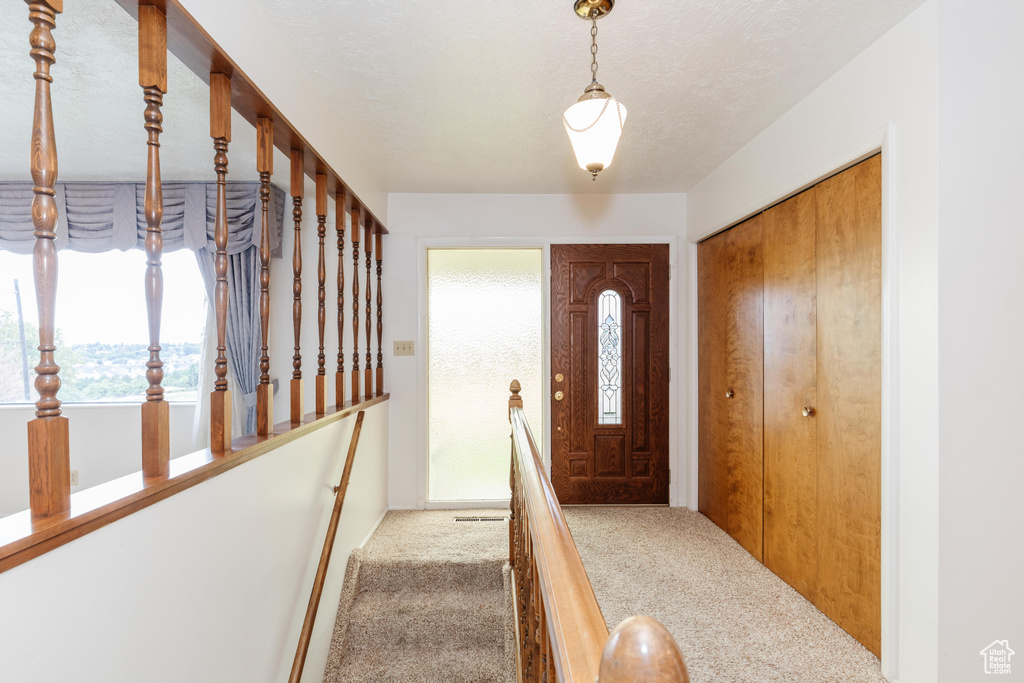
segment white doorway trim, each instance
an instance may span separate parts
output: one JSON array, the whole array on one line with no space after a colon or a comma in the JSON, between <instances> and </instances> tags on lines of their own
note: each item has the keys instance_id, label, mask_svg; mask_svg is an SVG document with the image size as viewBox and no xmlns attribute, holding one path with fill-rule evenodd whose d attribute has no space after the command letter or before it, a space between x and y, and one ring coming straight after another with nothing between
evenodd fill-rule
<instances>
[{"instance_id":1,"label":"white doorway trim","mask_svg":"<svg viewBox=\"0 0 1024 683\"><path fill-rule=\"evenodd\" d=\"M611 237L590 236L539 238L506 238L502 237L470 238L463 237L447 238L441 237L417 238L417 345L425 352L417 354L418 395L417 428L417 466L418 508L423 509L455 509L473 507L506 507L509 501L465 501L434 503L428 501L427 382L427 250L435 248L542 248L543 308L543 386L540 391L524 393L524 400L543 400L543 424L539 430L533 425L534 436L541 435L545 463L550 470L551 439L550 434L551 415L550 394L550 245L555 244L629 244L633 243L670 244L670 268L673 280L678 277L677 258L679 237L673 236L623 235ZM670 506L686 504L686 478L676 475L686 472L686 451L680 447L681 430L678 419L670 420L669 461L673 473L670 489ZM670 367L682 369L683 365L679 357L677 328L679 324L677 286L670 286ZM675 414L684 390L683 373L674 371L670 388L670 415Z\"/></svg>"}]
</instances>

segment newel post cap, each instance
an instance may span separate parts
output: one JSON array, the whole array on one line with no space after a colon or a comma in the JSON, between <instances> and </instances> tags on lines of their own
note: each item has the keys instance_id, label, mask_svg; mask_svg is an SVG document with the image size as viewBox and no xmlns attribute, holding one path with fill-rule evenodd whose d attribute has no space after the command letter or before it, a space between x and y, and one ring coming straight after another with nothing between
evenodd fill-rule
<instances>
[{"instance_id":1,"label":"newel post cap","mask_svg":"<svg viewBox=\"0 0 1024 683\"><path fill-rule=\"evenodd\" d=\"M649 616L633 616L621 622L611 634L603 651L598 678L598 683L690 683L682 655L673 637L661 623Z\"/></svg>"},{"instance_id":2,"label":"newel post cap","mask_svg":"<svg viewBox=\"0 0 1024 683\"><path fill-rule=\"evenodd\" d=\"M518 380L513 379L510 385L510 389L511 395L509 399L509 416L511 421L511 409L514 407L523 408L523 404L522 399L519 395L521 390L521 386Z\"/></svg>"}]
</instances>

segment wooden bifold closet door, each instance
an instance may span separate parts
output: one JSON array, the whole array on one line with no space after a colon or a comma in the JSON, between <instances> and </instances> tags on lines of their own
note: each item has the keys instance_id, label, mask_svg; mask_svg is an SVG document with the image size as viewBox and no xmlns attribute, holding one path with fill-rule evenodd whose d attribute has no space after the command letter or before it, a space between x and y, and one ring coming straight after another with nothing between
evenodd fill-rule
<instances>
[{"instance_id":1,"label":"wooden bifold closet door","mask_svg":"<svg viewBox=\"0 0 1024 683\"><path fill-rule=\"evenodd\" d=\"M762 482L763 306L762 231L760 217L756 217L700 245L698 255L700 327L699 334L700 363L698 377L700 402L699 419L699 510L731 535L759 561L762 557L763 486Z\"/></svg>"},{"instance_id":2,"label":"wooden bifold closet door","mask_svg":"<svg viewBox=\"0 0 1024 683\"><path fill-rule=\"evenodd\" d=\"M881 268L881 159L877 155L699 245L699 482L700 510L876 655L880 653ZM758 353L764 353L759 401L743 402L733 385L752 374L743 366ZM741 321L752 319L759 304L763 315L762 336L736 334ZM750 539L750 524L737 524L753 516L756 497L764 520L759 540ZM752 291L750 270L762 273L761 290ZM744 494L757 486L764 498ZM753 402L764 412L751 415ZM748 359L731 368L736 358Z\"/></svg>"}]
</instances>

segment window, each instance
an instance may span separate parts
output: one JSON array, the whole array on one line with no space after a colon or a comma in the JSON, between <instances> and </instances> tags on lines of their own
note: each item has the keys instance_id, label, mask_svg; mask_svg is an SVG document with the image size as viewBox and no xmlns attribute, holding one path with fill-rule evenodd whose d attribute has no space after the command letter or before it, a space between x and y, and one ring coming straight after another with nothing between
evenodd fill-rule
<instances>
[{"instance_id":1,"label":"window","mask_svg":"<svg viewBox=\"0 0 1024 683\"><path fill-rule=\"evenodd\" d=\"M95 253L60 251L56 308L56 357L62 383L58 396L63 402L142 402L145 397L148 350L148 319L144 289L146 257L142 250ZM164 291L160 333L166 401L195 401L199 375L199 362L205 322L205 290L193 252L184 250L163 254ZM0 403L33 403L38 397L34 388L35 366L38 362L38 320L31 257L0 250Z\"/></svg>"},{"instance_id":2,"label":"window","mask_svg":"<svg viewBox=\"0 0 1024 683\"><path fill-rule=\"evenodd\" d=\"M598 349L599 406L598 424L622 424L621 400L622 370L621 319L621 299L619 294L613 290L606 290L600 293L598 311Z\"/></svg>"},{"instance_id":3,"label":"window","mask_svg":"<svg viewBox=\"0 0 1024 683\"><path fill-rule=\"evenodd\" d=\"M526 417L537 436L543 434L543 313L542 252L538 249L429 249L428 254L428 499L432 501L509 499L510 427L506 410L510 381L517 378L522 384Z\"/></svg>"}]
</instances>

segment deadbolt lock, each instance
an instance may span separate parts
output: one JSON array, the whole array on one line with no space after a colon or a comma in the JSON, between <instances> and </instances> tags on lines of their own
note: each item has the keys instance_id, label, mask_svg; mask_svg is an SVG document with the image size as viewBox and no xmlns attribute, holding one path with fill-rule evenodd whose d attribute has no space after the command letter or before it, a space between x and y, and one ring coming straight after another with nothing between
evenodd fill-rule
<instances>
[{"instance_id":1,"label":"deadbolt lock","mask_svg":"<svg viewBox=\"0 0 1024 683\"><path fill-rule=\"evenodd\" d=\"M564 397L564 393L562 391L559 391L555 392L554 397L557 401L562 401Z\"/></svg>"},{"instance_id":2,"label":"deadbolt lock","mask_svg":"<svg viewBox=\"0 0 1024 683\"><path fill-rule=\"evenodd\" d=\"M555 375L555 381L560 383L564 380L564 376L560 373L559 373Z\"/></svg>"}]
</instances>

